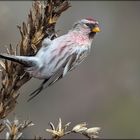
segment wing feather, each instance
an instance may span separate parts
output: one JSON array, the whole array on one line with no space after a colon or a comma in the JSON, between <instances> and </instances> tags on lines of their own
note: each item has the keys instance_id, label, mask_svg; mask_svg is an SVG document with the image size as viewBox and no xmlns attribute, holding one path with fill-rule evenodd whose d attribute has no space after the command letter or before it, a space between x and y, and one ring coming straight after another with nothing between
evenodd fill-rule
<instances>
[{"instance_id":1,"label":"wing feather","mask_svg":"<svg viewBox=\"0 0 140 140\"><path fill-rule=\"evenodd\" d=\"M72 65L75 60L77 55L75 54L73 54L69 57L68 58L58 70L57 72L48 79L45 79L41 84L35 91L30 94L31 97L27 100L29 101L33 99L35 97L44 89L54 84L54 83L62 78L63 78L63 75L64 77L66 73L71 69Z\"/></svg>"}]
</instances>

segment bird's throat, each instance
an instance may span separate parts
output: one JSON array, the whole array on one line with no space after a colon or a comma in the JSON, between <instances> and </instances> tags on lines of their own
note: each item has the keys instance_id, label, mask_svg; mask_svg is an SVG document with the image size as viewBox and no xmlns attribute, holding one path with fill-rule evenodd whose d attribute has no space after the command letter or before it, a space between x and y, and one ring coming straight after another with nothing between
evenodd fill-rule
<instances>
[{"instance_id":1,"label":"bird's throat","mask_svg":"<svg viewBox=\"0 0 140 140\"><path fill-rule=\"evenodd\" d=\"M90 34L89 32L89 38L92 39L93 39L96 33L95 32L91 32Z\"/></svg>"},{"instance_id":2,"label":"bird's throat","mask_svg":"<svg viewBox=\"0 0 140 140\"><path fill-rule=\"evenodd\" d=\"M76 32L74 32L71 34L71 38L72 37L74 42L80 45L88 44L86 43L89 42L89 36L82 33Z\"/></svg>"}]
</instances>

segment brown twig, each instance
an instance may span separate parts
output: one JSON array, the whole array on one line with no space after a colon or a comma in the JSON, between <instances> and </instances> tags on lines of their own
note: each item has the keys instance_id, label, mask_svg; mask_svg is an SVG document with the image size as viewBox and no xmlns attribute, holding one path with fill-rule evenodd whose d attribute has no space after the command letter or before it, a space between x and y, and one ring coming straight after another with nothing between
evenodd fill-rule
<instances>
[{"instance_id":1,"label":"brown twig","mask_svg":"<svg viewBox=\"0 0 140 140\"><path fill-rule=\"evenodd\" d=\"M68 0L47 0L45 1L34 1L32 5L32 7L28 15L28 17L27 22L23 22L21 26L17 26L20 32L21 38L16 48L13 48L11 44L9 48L8 50L7 48L7 53L15 55L16 54L29 56L31 55L35 55L41 46L42 41L44 38L52 35L55 34L55 25L60 15L66 10L70 7ZM17 102L17 98L19 97L19 91L18 91L21 87L22 86L31 79L31 76L27 73L26 73L21 65L14 62L10 62L6 60L4 61L0 61L0 64L2 68L2 74L1 79L2 83L2 87L0 90L0 119L2 119L6 117L10 112L14 110L15 107ZM2 130L3 126L0 126L0 130Z\"/></svg>"}]
</instances>

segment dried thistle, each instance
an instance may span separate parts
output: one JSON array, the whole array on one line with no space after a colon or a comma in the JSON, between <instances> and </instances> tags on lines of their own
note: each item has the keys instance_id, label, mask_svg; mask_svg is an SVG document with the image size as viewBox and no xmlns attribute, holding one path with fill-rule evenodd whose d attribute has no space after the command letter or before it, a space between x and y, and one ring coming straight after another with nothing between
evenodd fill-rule
<instances>
[{"instance_id":1,"label":"dried thistle","mask_svg":"<svg viewBox=\"0 0 140 140\"><path fill-rule=\"evenodd\" d=\"M27 56L31 55L35 55L41 46L42 40L46 37L55 35L55 25L60 15L66 10L70 7L68 0L48 0L44 1L37 1L33 2L32 7L28 15L28 17L27 22L23 22L21 26L17 26L20 32L21 38L21 39L15 49L10 44L9 49L7 49L7 53L10 54L15 55L19 53L19 55L27 55ZM0 61L0 64L2 72L1 80L2 82L2 87L0 91L0 117L1 119L6 117L11 111L13 111L16 105L18 96L19 96L19 92L18 91L21 86L31 79L30 75L24 71L23 66L14 62L10 62L6 60L4 61Z\"/></svg>"},{"instance_id":2,"label":"dried thistle","mask_svg":"<svg viewBox=\"0 0 140 140\"><path fill-rule=\"evenodd\" d=\"M63 126L62 127L62 123L61 119L59 119L58 126L55 128L54 124L51 122L50 123L51 129L46 129L47 132L51 133L52 137L52 139L57 140L58 140L66 135L70 134L71 133L79 133L85 136L90 139L93 139L98 138L98 133L99 135L100 128L98 127L87 128L87 124L86 122L78 124L75 126L74 126L72 130L67 130L71 123L70 122Z\"/></svg>"},{"instance_id":3,"label":"dried thistle","mask_svg":"<svg viewBox=\"0 0 140 140\"><path fill-rule=\"evenodd\" d=\"M70 122L63 125L62 122L61 118L59 118L58 125L55 127L53 123L51 121L49 124L51 128L52 129L46 129L46 131L50 133L52 137L53 140L58 140L69 134L74 133L78 134L82 134L84 136L89 139L94 139L98 138L99 133L100 129L101 128L97 127L87 128L87 124L86 122L75 125L71 130L68 129L71 123ZM4 120L4 125L1 125L5 127L7 131L6 132L6 139L15 140L16 140L20 139L23 134L23 130L29 127L35 125L31 122L33 121L23 121L23 123L20 123L18 119L16 117L13 122L10 122L8 119ZM45 140L45 139L39 136L40 137L35 136L34 139L35 140L39 139L40 140Z\"/></svg>"},{"instance_id":4,"label":"dried thistle","mask_svg":"<svg viewBox=\"0 0 140 140\"><path fill-rule=\"evenodd\" d=\"M66 124L63 126L62 127L62 122L60 117L59 120L57 127L55 128L54 124L51 122L49 123L51 127L51 129L46 129L47 132L51 133L52 137L52 139L53 139L57 140L66 135L70 133L71 133L71 131L67 131L67 129L70 124L70 122Z\"/></svg>"},{"instance_id":5,"label":"dried thistle","mask_svg":"<svg viewBox=\"0 0 140 140\"><path fill-rule=\"evenodd\" d=\"M102 130L98 127L92 127L94 128L89 128L86 130L82 132L82 134L91 139L99 138L98 137L99 131Z\"/></svg>"},{"instance_id":6,"label":"dried thistle","mask_svg":"<svg viewBox=\"0 0 140 140\"><path fill-rule=\"evenodd\" d=\"M73 127L72 131L76 133L79 133L84 131L87 130L87 126L86 128L87 124L85 121L84 123L78 124L77 125Z\"/></svg>"},{"instance_id":7,"label":"dried thistle","mask_svg":"<svg viewBox=\"0 0 140 140\"><path fill-rule=\"evenodd\" d=\"M11 140L16 140L20 139L23 133L23 131L25 128L35 125L30 121L24 121L23 123L19 123L19 121L16 117L13 122L10 122L8 119L4 120L4 123L7 129L6 135L6 139Z\"/></svg>"},{"instance_id":8,"label":"dried thistle","mask_svg":"<svg viewBox=\"0 0 140 140\"><path fill-rule=\"evenodd\" d=\"M100 132L100 127L97 127L87 128L87 123L85 122L80 124L79 124L74 127L73 126L72 132L77 133L79 133L85 136L90 139L98 138L99 130Z\"/></svg>"}]
</instances>

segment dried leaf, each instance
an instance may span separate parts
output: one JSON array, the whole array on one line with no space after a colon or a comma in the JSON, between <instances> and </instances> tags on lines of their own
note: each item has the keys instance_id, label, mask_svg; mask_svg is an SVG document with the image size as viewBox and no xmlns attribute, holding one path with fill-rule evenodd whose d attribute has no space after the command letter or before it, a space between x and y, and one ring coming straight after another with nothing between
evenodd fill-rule
<instances>
[{"instance_id":1,"label":"dried leaf","mask_svg":"<svg viewBox=\"0 0 140 140\"><path fill-rule=\"evenodd\" d=\"M65 0L56 0L60 2L51 1L53 0L48 0L46 1L34 1L31 9L28 15L28 17L27 22L23 22L21 26L16 26L19 30L21 37L21 38L18 44L14 50L14 48L10 43L9 49L7 49L7 53L10 54L23 56L24 55L28 56L29 55L35 55L36 52L40 49L42 41L43 41L44 37L47 37L52 35L55 34L55 24L52 23L50 24L48 23L51 16L54 23L54 20L56 24L58 18L65 9L69 8L69 3ZM1 76L2 85L0 97L0 105L3 104L0 108L0 118L4 118L5 117L12 111L13 111L17 103L17 99L19 95L18 91L25 83L31 79L30 75L24 71L23 66L19 65L20 64L14 63L6 60L4 61L0 61L0 66L3 68ZM7 132L7 138L9 134ZM19 138L20 136L22 134L19 134ZM19 54L18 53L19 50Z\"/></svg>"},{"instance_id":2,"label":"dried leaf","mask_svg":"<svg viewBox=\"0 0 140 140\"><path fill-rule=\"evenodd\" d=\"M4 63L1 59L0 61L0 65L5 71L6 69L6 68Z\"/></svg>"}]
</instances>

